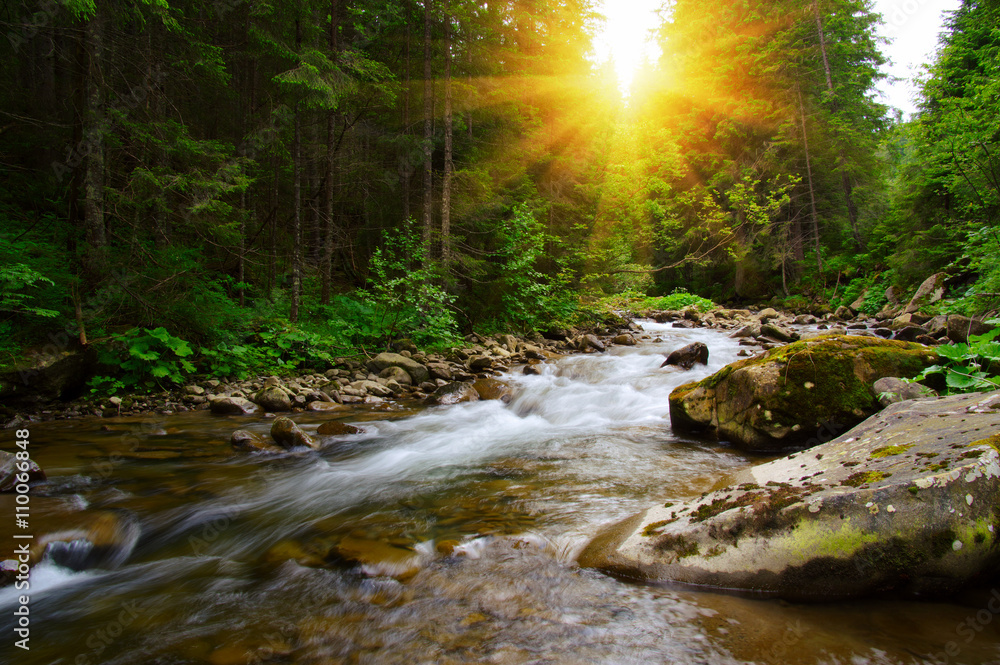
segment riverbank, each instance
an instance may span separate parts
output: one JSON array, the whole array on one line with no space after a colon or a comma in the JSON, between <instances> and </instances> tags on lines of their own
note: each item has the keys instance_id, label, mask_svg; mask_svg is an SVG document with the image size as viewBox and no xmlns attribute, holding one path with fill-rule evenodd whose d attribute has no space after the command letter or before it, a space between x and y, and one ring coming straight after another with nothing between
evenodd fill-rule
<instances>
[{"instance_id":1,"label":"riverbank","mask_svg":"<svg viewBox=\"0 0 1000 665\"><path fill-rule=\"evenodd\" d=\"M335 358L326 368L289 377L264 375L245 380L210 378L192 381L171 390L148 393L111 394L98 390L69 401L30 402L26 400L7 406L4 428L14 428L27 423L92 416L105 417L156 413L165 415L211 409L212 401L225 396L253 401L266 388L275 388L288 395L287 404L274 409L272 404L259 405L263 410L296 412L324 408L322 404L346 404L425 399L450 381L468 382L493 377L514 367L531 367L555 356L576 352L595 353L617 345L633 345L642 338L642 328L629 316L608 318L603 325L582 329L557 329L528 336L471 334L462 343L439 352L423 351L407 339L395 341L390 350L427 369L414 379L369 366L375 355L360 353ZM882 311L878 317L859 315L845 307L820 317L809 314L795 314L768 308L757 310L718 307L703 313L693 306L680 310L650 310L634 312L635 319L647 319L681 328L702 328L729 332L743 348L740 357L747 357L816 333L866 335L933 345L962 340L991 328L981 321L958 315L931 316L915 312L899 312L909 306ZM18 374L11 374L6 382L18 380Z\"/></svg>"}]
</instances>

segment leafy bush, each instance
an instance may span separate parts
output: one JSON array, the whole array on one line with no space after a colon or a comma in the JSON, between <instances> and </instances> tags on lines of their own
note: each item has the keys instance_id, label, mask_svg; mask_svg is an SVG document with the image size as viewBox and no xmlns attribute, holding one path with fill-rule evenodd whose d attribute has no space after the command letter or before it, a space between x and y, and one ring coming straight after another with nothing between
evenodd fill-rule
<instances>
[{"instance_id":1,"label":"leafy bush","mask_svg":"<svg viewBox=\"0 0 1000 665\"><path fill-rule=\"evenodd\" d=\"M944 376L947 394L964 393L1000 389L1000 379L997 375L1000 370L1000 342L993 341L1000 335L1000 327L988 333L969 337L970 344L960 343L940 346L935 349L944 362L927 368L911 381L922 381L934 376Z\"/></svg>"},{"instance_id":2,"label":"leafy bush","mask_svg":"<svg viewBox=\"0 0 1000 665\"><path fill-rule=\"evenodd\" d=\"M638 312L649 310L678 310L693 306L700 312L706 312L718 306L712 300L690 293L681 287L677 287L671 294L666 296L652 297L632 291L627 291L617 295L604 298L599 301L600 305L607 309L618 311Z\"/></svg>"},{"instance_id":3,"label":"leafy bush","mask_svg":"<svg viewBox=\"0 0 1000 665\"><path fill-rule=\"evenodd\" d=\"M650 307L654 309L671 310L678 310L693 306L700 312L705 312L716 307L715 303L710 300L688 292L683 287L677 287L671 294L658 298L652 299Z\"/></svg>"},{"instance_id":4,"label":"leafy bush","mask_svg":"<svg viewBox=\"0 0 1000 665\"><path fill-rule=\"evenodd\" d=\"M196 371L194 364L188 359L194 352L186 341L172 335L163 326L152 330L135 328L113 339L108 347L102 351L100 359L103 364L117 365L122 373L120 387L163 388L165 383L178 385L185 381L185 376ZM92 391L97 391L110 377L97 377L91 381Z\"/></svg>"},{"instance_id":5,"label":"leafy bush","mask_svg":"<svg viewBox=\"0 0 1000 665\"><path fill-rule=\"evenodd\" d=\"M430 260L412 221L408 221L401 232L388 235L372 257L369 265L372 275L369 280L370 289L362 294L362 302L370 308L373 324L366 329L383 344L402 335L410 336L419 344L436 343L457 338L457 324L450 306L455 299L438 285L441 281L440 267Z\"/></svg>"}]
</instances>

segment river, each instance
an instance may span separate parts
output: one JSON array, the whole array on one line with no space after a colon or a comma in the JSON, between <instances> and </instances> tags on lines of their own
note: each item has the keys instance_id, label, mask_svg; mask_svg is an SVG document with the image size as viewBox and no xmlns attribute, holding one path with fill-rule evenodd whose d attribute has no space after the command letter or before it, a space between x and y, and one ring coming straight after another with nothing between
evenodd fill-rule
<instances>
[{"instance_id":1,"label":"river","mask_svg":"<svg viewBox=\"0 0 1000 665\"><path fill-rule=\"evenodd\" d=\"M626 583L575 565L576 554L601 527L656 502L684 500L723 484L731 473L772 458L751 457L719 443L675 435L668 424L667 397L675 385L707 375L735 360L739 347L723 333L643 322L652 341L599 354L570 356L551 362L538 376L509 376L517 391L509 406L496 401L429 408L405 404L359 407L336 417L364 428L362 434L325 438L321 451L273 456L234 454L227 441L237 427L268 432L268 419L212 416L207 411L156 417L59 421L32 425L32 454L51 479L32 491L32 526L39 535L111 514L117 546L97 553L82 541L61 548L31 572L31 651L15 650L12 614L18 592L0 588L0 662L26 664L451 663L1000 663L1000 635L987 588L950 601L887 599L805 605L703 590ZM710 366L682 373L659 368L665 353L695 340L711 348ZM310 433L329 416L302 413L293 417ZM0 496L0 515L13 515L13 497ZM0 524L0 542L11 543L12 524ZM12 431L0 445L13 451Z\"/></svg>"}]
</instances>

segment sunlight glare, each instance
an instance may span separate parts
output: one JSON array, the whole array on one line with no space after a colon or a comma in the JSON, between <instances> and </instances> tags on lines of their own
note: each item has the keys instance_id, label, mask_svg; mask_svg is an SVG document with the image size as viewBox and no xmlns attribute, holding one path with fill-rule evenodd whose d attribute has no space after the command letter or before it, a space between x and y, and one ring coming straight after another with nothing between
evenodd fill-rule
<instances>
[{"instance_id":1,"label":"sunlight glare","mask_svg":"<svg viewBox=\"0 0 1000 665\"><path fill-rule=\"evenodd\" d=\"M644 58L652 62L656 61L661 51L653 41L649 31L660 23L656 11L662 4L662 0L602 0L599 11L606 16L607 20L603 30L596 38L595 48L599 63L612 58L622 94L627 97L634 77Z\"/></svg>"}]
</instances>

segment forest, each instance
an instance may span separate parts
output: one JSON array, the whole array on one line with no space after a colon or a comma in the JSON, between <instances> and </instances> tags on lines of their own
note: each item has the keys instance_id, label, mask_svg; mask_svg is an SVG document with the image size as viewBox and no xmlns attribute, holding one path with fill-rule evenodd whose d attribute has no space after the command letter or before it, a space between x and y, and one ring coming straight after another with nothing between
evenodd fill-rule
<instances>
[{"instance_id":1,"label":"forest","mask_svg":"<svg viewBox=\"0 0 1000 665\"><path fill-rule=\"evenodd\" d=\"M875 86L885 75L877 28L881 20L869 0L674 0L665 3L653 32L663 56L644 66L624 96L611 66L594 58L594 38L602 19L593 0L268 0L22 0L3 3L0 48L0 363L9 367L43 345L97 345L117 374L95 377L93 386L149 379L180 384L187 375L241 376L284 370L408 336L421 346L438 346L469 332L533 331L578 324L612 310L656 303L665 308L697 302L760 304L816 314L849 304L870 315L882 308L887 288L912 289L934 271L950 275L941 313L982 314L1000 304L1000 113L1000 1L966 0L947 20L935 60L922 80L918 114L906 119L879 103Z\"/></svg>"}]
</instances>

